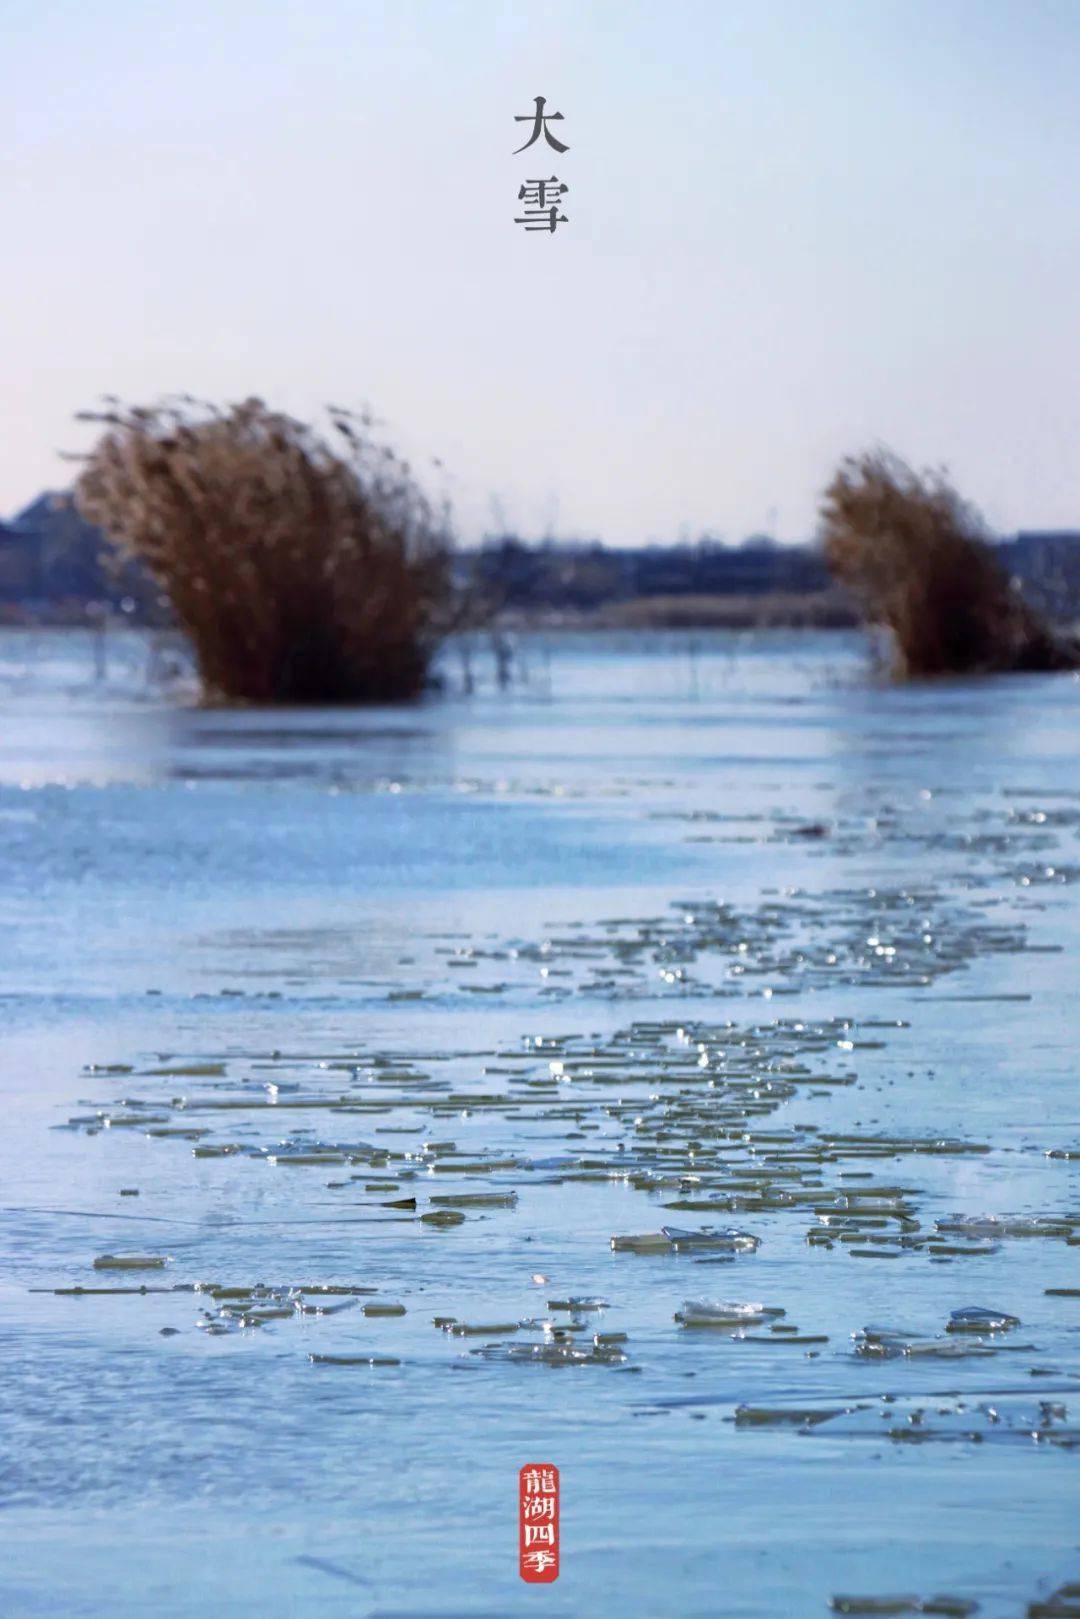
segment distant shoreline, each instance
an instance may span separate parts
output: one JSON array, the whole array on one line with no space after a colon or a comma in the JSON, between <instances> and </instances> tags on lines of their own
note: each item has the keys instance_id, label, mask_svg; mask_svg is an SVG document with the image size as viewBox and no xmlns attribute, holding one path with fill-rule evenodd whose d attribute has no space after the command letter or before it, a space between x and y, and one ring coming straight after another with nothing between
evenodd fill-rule
<instances>
[{"instance_id":1,"label":"distant shoreline","mask_svg":"<svg viewBox=\"0 0 1080 1619\"><path fill-rule=\"evenodd\" d=\"M580 610L549 608L507 610L497 615L490 627L498 631L631 629L635 630L712 629L764 630L773 629L852 629L860 622L851 604L837 591L808 593L768 593L752 595L700 594L647 596L606 603L594 609Z\"/></svg>"},{"instance_id":2,"label":"distant shoreline","mask_svg":"<svg viewBox=\"0 0 1080 1619\"><path fill-rule=\"evenodd\" d=\"M675 594L634 597L582 609L545 606L504 609L476 629L479 634L564 630L568 631L712 629L753 630L805 628L810 629L849 629L857 626L857 616L845 597L836 590L804 593L770 592L751 594ZM0 605L0 629L126 629L170 629L168 622L154 622L95 603L66 601L36 605L16 603Z\"/></svg>"}]
</instances>

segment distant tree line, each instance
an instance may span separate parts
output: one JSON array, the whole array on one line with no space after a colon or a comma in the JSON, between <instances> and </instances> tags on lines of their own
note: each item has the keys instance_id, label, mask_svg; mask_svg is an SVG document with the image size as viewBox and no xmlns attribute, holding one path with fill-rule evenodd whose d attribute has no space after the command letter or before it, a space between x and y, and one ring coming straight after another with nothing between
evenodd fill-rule
<instances>
[{"instance_id":1,"label":"distant tree line","mask_svg":"<svg viewBox=\"0 0 1080 1619\"><path fill-rule=\"evenodd\" d=\"M545 543L530 545L511 535L489 539L464 562L471 570L476 589L497 606L520 610L539 608L587 611L614 602L650 597L791 594L801 595L827 590L831 581L818 552L808 546L784 546L759 535L734 548L714 540L632 548L607 547L598 542L571 544Z\"/></svg>"}]
</instances>

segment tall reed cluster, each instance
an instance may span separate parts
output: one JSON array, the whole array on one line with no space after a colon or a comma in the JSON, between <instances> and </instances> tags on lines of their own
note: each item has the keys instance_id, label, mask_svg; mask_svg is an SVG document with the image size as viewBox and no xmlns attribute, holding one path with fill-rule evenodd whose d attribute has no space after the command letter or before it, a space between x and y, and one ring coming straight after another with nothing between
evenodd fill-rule
<instances>
[{"instance_id":1,"label":"tall reed cluster","mask_svg":"<svg viewBox=\"0 0 1080 1619\"><path fill-rule=\"evenodd\" d=\"M833 574L854 596L866 621L889 630L894 650L893 673L906 678L961 673L1075 668L1080 662L1080 648L1057 635L1025 601L995 557L986 524L941 472L917 473L897 456L881 450L845 459L824 494L821 510L821 535L825 558Z\"/></svg>"},{"instance_id":2,"label":"tall reed cluster","mask_svg":"<svg viewBox=\"0 0 1080 1619\"><path fill-rule=\"evenodd\" d=\"M438 643L452 624L451 544L447 511L429 502L404 461L373 437L371 418L331 407L329 437L254 398L222 409L184 396L145 407L109 406L80 416L104 429L77 478L74 497L82 516L102 529L119 552L139 559L163 587L194 648L204 692L212 699L267 703L354 703L408 699L423 690Z\"/></svg>"}]
</instances>

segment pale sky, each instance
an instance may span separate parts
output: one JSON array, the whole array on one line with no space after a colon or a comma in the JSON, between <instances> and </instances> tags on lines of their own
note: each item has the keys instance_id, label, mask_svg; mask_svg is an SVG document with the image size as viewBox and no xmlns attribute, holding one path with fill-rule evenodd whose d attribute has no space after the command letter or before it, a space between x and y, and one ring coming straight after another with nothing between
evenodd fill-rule
<instances>
[{"instance_id":1,"label":"pale sky","mask_svg":"<svg viewBox=\"0 0 1080 1619\"><path fill-rule=\"evenodd\" d=\"M137 403L174 390L231 400L253 393L306 416L323 402L372 404L394 440L417 458L441 457L465 538L496 526L633 543L708 529L733 540L766 527L791 540L810 533L817 493L840 454L883 440L915 463L944 462L998 528L1080 525L1080 0L563 0L507 5L488 0L294 0L0 0L0 515L70 476L55 451L86 444L71 416L108 390ZM521 181L554 174L567 183L566 223L552 237L514 225ZM514 153L536 94L565 116L555 129L570 150Z\"/></svg>"}]
</instances>

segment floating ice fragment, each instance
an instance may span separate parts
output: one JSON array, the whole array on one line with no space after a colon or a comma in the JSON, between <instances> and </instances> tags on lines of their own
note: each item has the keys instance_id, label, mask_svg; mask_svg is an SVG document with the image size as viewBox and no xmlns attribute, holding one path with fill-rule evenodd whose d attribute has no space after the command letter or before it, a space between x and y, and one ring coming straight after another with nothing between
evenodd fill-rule
<instances>
[{"instance_id":1,"label":"floating ice fragment","mask_svg":"<svg viewBox=\"0 0 1080 1619\"><path fill-rule=\"evenodd\" d=\"M732 1228L716 1231L708 1228L697 1230L684 1229L670 1226L663 1226L662 1233L676 1249L689 1248L718 1248L730 1251L754 1251L759 1245L759 1239L748 1233Z\"/></svg>"},{"instance_id":2,"label":"floating ice fragment","mask_svg":"<svg viewBox=\"0 0 1080 1619\"><path fill-rule=\"evenodd\" d=\"M1045 1216L1002 1216L986 1214L978 1216L957 1215L935 1222L938 1231L980 1237L1069 1236L1072 1230L1072 1221Z\"/></svg>"},{"instance_id":3,"label":"floating ice fragment","mask_svg":"<svg viewBox=\"0 0 1080 1619\"><path fill-rule=\"evenodd\" d=\"M313 1353L308 1356L311 1363L318 1366L365 1366L369 1367L398 1366L402 1363L398 1358L389 1356L356 1356L321 1354Z\"/></svg>"},{"instance_id":4,"label":"floating ice fragment","mask_svg":"<svg viewBox=\"0 0 1080 1619\"><path fill-rule=\"evenodd\" d=\"M1080 1582L1067 1584L1059 1588L1045 1601L1032 1601L1027 1608L1027 1619L1080 1619Z\"/></svg>"},{"instance_id":5,"label":"floating ice fragment","mask_svg":"<svg viewBox=\"0 0 1080 1619\"><path fill-rule=\"evenodd\" d=\"M761 1324L767 1319L781 1316L785 1313L780 1309L766 1307L760 1303L745 1303L698 1299L684 1301L680 1310L675 1313L674 1319L684 1326L736 1327Z\"/></svg>"},{"instance_id":6,"label":"floating ice fragment","mask_svg":"<svg viewBox=\"0 0 1080 1619\"><path fill-rule=\"evenodd\" d=\"M628 1251L641 1253L711 1249L731 1253L742 1251L754 1251L759 1245L759 1239L748 1233L732 1228L717 1231L709 1228L694 1230L665 1226L660 1232L611 1237L611 1248L616 1251Z\"/></svg>"},{"instance_id":7,"label":"floating ice fragment","mask_svg":"<svg viewBox=\"0 0 1080 1619\"><path fill-rule=\"evenodd\" d=\"M126 1270L163 1269L169 1261L168 1256L134 1255L120 1255L106 1254L94 1258L93 1268L97 1270Z\"/></svg>"},{"instance_id":8,"label":"floating ice fragment","mask_svg":"<svg viewBox=\"0 0 1080 1619\"><path fill-rule=\"evenodd\" d=\"M914 1334L896 1329L869 1326L852 1334L855 1354L862 1358L878 1359L913 1358L957 1358L967 1356L992 1355L997 1352L992 1345L984 1344L979 1336L971 1336L968 1342L950 1341L943 1339L923 1339ZM973 1327L972 1332L977 1333L979 1329Z\"/></svg>"},{"instance_id":9,"label":"floating ice fragment","mask_svg":"<svg viewBox=\"0 0 1080 1619\"><path fill-rule=\"evenodd\" d=\"M620 1365L628 1359L617 1343L594 1343L591 1348L578 1347L571 1343L552 1342L533 1346L525 1345L510 1345L502 1352L505 1359L517 1362L545 1365L556 1367L597 1365Z\"/></svg>"},{"instance_id":10,"label":"floating ice fragment","mask_svg":"<svg viewBox=\"0 0 1080 1619\"><path fill-rule=\"evenodd\" d=\"M829 1606L836 1612L849 1615L895 1615L908 1614L941 1616L941 1619L965 1619L978 1610L978 1603L972 1600L946 1595L936 1595L926 1599L910 1596L889 1596L879 1597L838 1595L831 1598Z\"/></svg>"},{"instance_id":11,"label":"floating ice fragment","mask_svg":"<svg viewBox=\"0 0 1080 1619\"><path fill-rule=\"evenodd\" d=\"M1006 1312L979 1307L965 1307L951 1312L945 1331L952 1333L975 1333L1008 1331L1022 1324L1019 1318Z\"/></svg>"},{"instance_id":12,"label":"floating ice fragment","mask_svg":"<svg viewBox=\"0 0 1080 1619\"><path fill-rule=\"evenodd\" d=\"M650 1252L670 1251L671 1241L664 1231L634 1235L612 1236L611 1247L613 1251Z\"/></svg>"},{"instance_id":13,"label":"floating ice fragment","mask_svg":"<svg viewBox=\"0 0 1080 1619\"><path fill-rule=\"evenodd\" d=\"M790 1426L806 1428L828 1421L843 1414L843 1407L825 1408L760 1407L741 1405L736 1407L734 1418L736 1427L771 1427Z\"/></svg>"},{"instance_id":14,"label":"floating ice fragment","mask_svg":"<svg viewBox=\"0 0 1080 1619\"><path fill-rule=\"evenodd\" d=\"M505 1192L485 1192L454 1194L433 1195L430 1200L432 1204L438 1207L452 1210L473 1207L513 1207L517 1201L517 1193L513 1191Z\"/></svg>"},{"instance_id":15,"label":"floating ice fragment","mask_svg":"<svg viewBox=\"0 0 1080 1619\"><path fill-rule=\"evenodd\" d=\"M453 1336L492 1336L513 1334L518 1332L520 1325L516 1322L489 1324L472 1324L456 1321L451 1321L442 1329Z\"/></svg>"},{"instance_id":16,"label":"floating ice fragment","mask_svg":"<svg viewBox=\"0 0 1080 1619\"><path fill-rule=\"evenodd\" d=\"M340 1299L337 1303L331 1304L317 1300L310 1302L299 1300L295 1301L295 1310L302 1315L326 1316L343 1312L356 1307L359 1301L354 1297Z\"/></svg>"},{"instance_id":17,"label":"floating ice fragment","mask_svg":"<svg viewBox=\"0 0 1080 1619\"><path fill-rule=\"evenodd\" d=\"M292 1152L269 1154L266 1159L267 1163L280 1167L300 1167L318 1165L336 1165L343 1164L348 1161L343 1153L331 1151L316 1151L314 1152Z\"/></svg>"}]
</instances>

